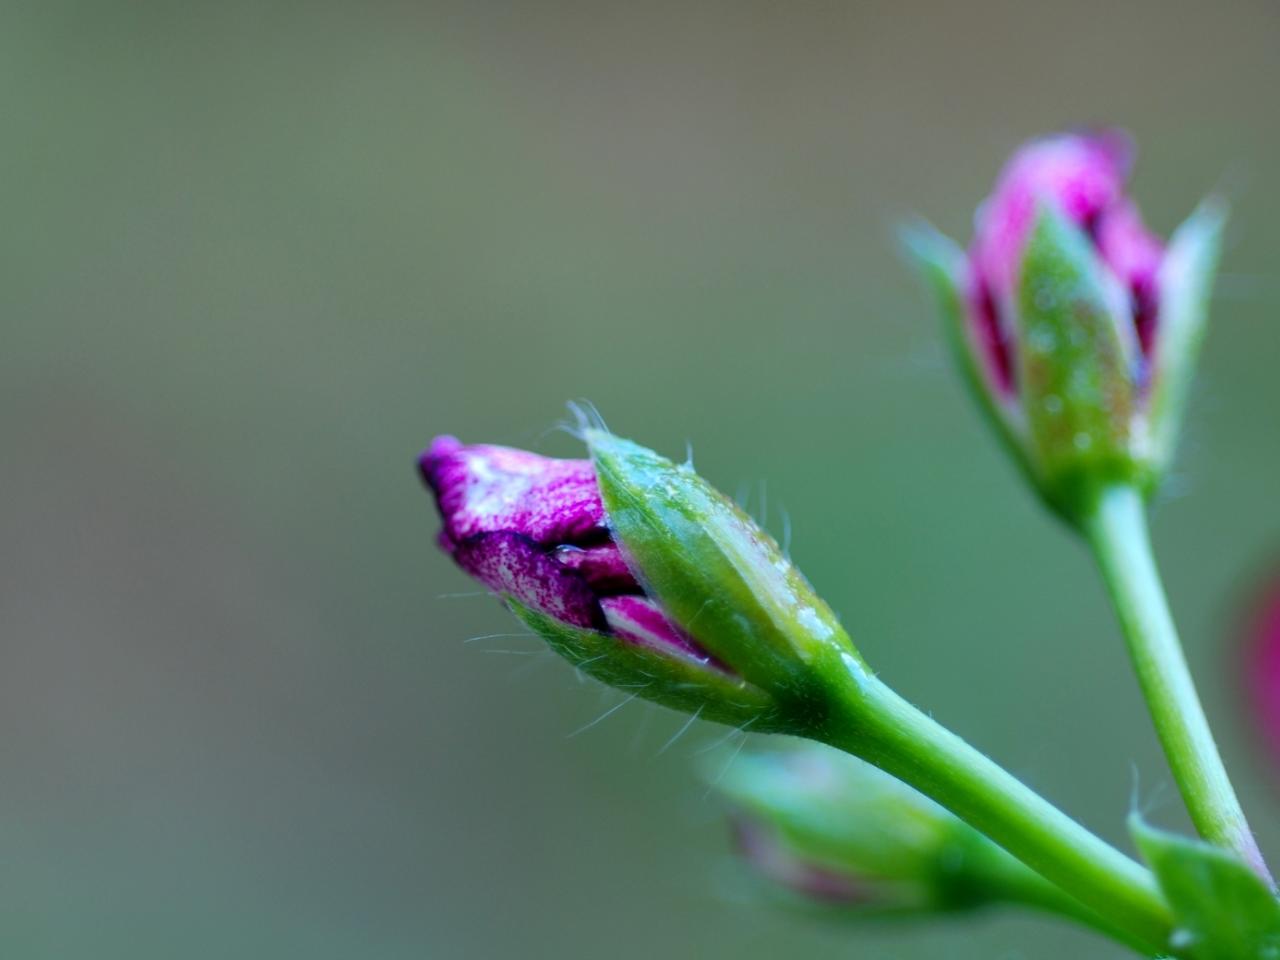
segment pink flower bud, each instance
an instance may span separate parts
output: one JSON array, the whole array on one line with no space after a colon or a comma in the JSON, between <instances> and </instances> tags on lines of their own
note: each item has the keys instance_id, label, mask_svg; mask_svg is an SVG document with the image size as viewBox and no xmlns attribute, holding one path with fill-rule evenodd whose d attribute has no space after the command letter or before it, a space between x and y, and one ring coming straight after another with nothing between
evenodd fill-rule
<instances>
[{"instance_id":1,"label":"pink flower bud","mask_svg":"<svg viewBox=\"0 0 1280 960\"><path fill-rule=\"evenodd\" d=\"M1052 135L1023 145L1004 166L991 195L977 210L973 240L967 253L923 224L905 236L938 297L949 337L966 377L1011 452L1047 502L1070 522L1080 522L1106 486L1130 485L1149 495L1169 466L1204 326L1225 211L1219 204L1205 204L1165 244L1147 229L1125 189L1133 152L1129 138L1117 131Z\"/></svg>"},{"instance_id":2,"label":"pink flower bud","mask_svg":"<svg viewBox=\"0 0 1280 960\"><path fill-rule=\"evenodd\" d=\"M465 445L453 437L441 436L419 458L420 474L434 493L443 524L439 542L461 568L483 584L561 622L574 626L612 633L629 642L686 655L708 664L714 659L670 621L659 606L644 593L609 532L594 469L590 460L552 459L517 449L488 445Z\"/></svg>"},{"instance_id":3,"label":"pink flower bud","mask_svg":"<svg viewBox=\"0 0 1280 960\"><path fill-rule=\"evenodd\" d=\"M1017 151L1000 174L992 195L978 210L969 258L968 286L971 319L988 351L989 374L993 383L1006 392L1014 391L1017 372L1014 320L1024 254L1041 205L1049 205L1088 236L1100 258L1128 297L1127 309L1135 334L1148 352L1157 319L1158 296L1157 277L1164 246L1145 228L1137 208L1123 193L1133 154L1132 144L1124 133L1109 130L1095 133L1061 134L1030 142Z\"/></svg>"}]
</instances>

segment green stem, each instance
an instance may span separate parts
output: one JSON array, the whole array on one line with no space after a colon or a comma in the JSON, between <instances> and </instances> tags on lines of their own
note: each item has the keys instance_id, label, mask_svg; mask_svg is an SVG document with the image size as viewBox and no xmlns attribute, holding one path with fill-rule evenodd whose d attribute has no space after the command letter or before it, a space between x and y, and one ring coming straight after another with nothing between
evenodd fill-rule
<instances>
[{"instance_id":1,"label":"green stem","mask_svg":"<svg viewBox=\"0 0 1280 960\"><path fill-rule=\"evenodd\" d=\"M1121 485L1104 491L1092 516L1085 522L1085 530L1121 621L1135 671L1169 763L1196 828L1207 841L1234 851L1269 883L1273 883L1220 756L1184 656L1153 557L1143 500L1135 489Z\"/></svg>"},{"instance_id":2,"label":"green stem","mask_svg":"<svg viewBox=\"0 0 1280 960\"><path fill-rule=\"evenodd\" d=\"M1170 913L1149 872L1081 826L971 746L918 710L852 662L848 664L848 682L834 684L830 715L815 736L872 763L935 800L1121 930L1150 947L1152 954L1167 952L1171 926Z\"/></svg>"},{"instance_id":3,"label":"green stem","mask_svg":"<svg viewBox=\"0 0 1280 960\"><path fill-rule=\"evenodd\" d=\"M1151 956L1156 948L1104 918L1000 848L985 843L972 850L970 857L980 857L980 862L970 862L966 869L980 879L983 889L992 899L1024 906L1072 921L1089 928L1143 955Z\"/></svg>"}]
</instances>

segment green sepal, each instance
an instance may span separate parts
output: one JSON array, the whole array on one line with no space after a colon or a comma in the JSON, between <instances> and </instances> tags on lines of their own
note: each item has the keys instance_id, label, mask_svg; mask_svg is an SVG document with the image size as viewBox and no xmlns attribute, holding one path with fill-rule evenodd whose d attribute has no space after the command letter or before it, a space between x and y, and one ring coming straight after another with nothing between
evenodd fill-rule
<instances>
[{"instance_id":1,"label":"green sepal","mask_svg":"<svg viewBox=\"0 0 1280 960\"><path fill-rule=\"evenodd\" d=\"M998 387L988 372L990 365L974 335L974 325L971 321L962 284L966 261L963 249L924 220L901 227L899 233L902 246L933 294L937 305L945 338L967 386L984 414L995 428L1002 442L1024 471L1030 471L1016 399L1002 400Z\"/></svg>"},{"instance_id":2,"label":"green sepal","mask_svg":"<svg viewBox=\"0 0 1280 960\"><path fill-rule=\"evenodd\" d=\"M674 651L668 653L594 630L575 627L530 608L509 596L504 600L517 617L576 668L606 684L679 711L698 714L701 718L763 732L779 730L779 714L771 697L757 687L714 666Z\"/></svg>"},{"instance_id":3,"label":"green sepal","mask_svg":"<svg viewBox=\"0 0 1280 960\"><path fill-rule=\"evenodd\" d=\"M786 705L797 725L820 720L822 676L828 669L845 681L847 657L862 666L862 661L837 619L771 537L735 504L714 489L687 464L678 465L648 449L603 431L591 429L584 436L591 452L610 528L628 563L649 595L661 604L668 617L723 663Z\"/></svg>"},{"instance_id":4,"label":"green sepal","mask_svg":"<svg viewBox=\"0 0 1280 960\"><path fill-rule=\"evenodd\" d=\"M1175 916L1177 927L1171 944L1178 954L1195 960L1277 960L1280 956L1280 902L1267 884L1233 854L1221 848L1154 828L1134 813L1128 825L1138 847L1153 873Z\"/></svg>"},{"instance_id":5,"label":"green sepal","mask_svg":"<svg viewBox=\"0 0 1280 960\"><path fill-rule=\"evenodd\" d=\"M1162 263L1158 280L1159 313L1148 408L1153 458L1162 471L1167 468L1173 456L1185 406L1207 324L1209 302L1220 253L1221 239L1228 212L1225 202L1212 199L1203 203L1173 234Z\"/></svg>"},{"instance_id":6,"label":"green sepal","mask_svg":"<svg viewBox=\"0 0 1280 960\"><path fill-rule=\"evenodd\" d=\"M1019 345L1017 377L1029 434L1032 468L1049 503L1073 521L1088 513L1099 490L1116 482L1148 487L1145 464L1134 456L1133 439L1136 390L1133 372L1138 350L1123 291L1103 269L1086 235L1052 206L1041 205L1022 259L1014 312Z\"/></svg>"}]
</instances>

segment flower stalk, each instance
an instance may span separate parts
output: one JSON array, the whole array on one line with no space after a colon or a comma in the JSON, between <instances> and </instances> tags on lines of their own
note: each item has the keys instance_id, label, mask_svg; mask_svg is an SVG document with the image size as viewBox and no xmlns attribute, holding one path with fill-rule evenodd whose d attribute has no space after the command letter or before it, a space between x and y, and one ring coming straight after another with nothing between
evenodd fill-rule
<instances>
[{"instance_id":1,"label":"flower stalk","mask_svg":"<svg viewBox=\"0 0 1280 960\"><path fill-rule=\"evenodd\" d=\"M969 744L892 691L888 686L850 661L846 682L833 687L832 713L814 737L874 764L942 805L1110 923L1146 944L1156 953L1168 952L1172 923L1170 913L1149 872L1062 812Z\"/></svg>"},{"instance_id":2,"label":"flower stalk","mask_svg":"<svg viewBox=\"0 0 1280 960\"><path fill-rule=\"evenodd\" d=\"M691 468L594 427L583 432L592 461L555 461L522 451L437 440L422 458L423 476L435 494L443 522L442 546L470 573L503 594L515 613L567 659L606 682L670 706L731 724L819 740L870 762L946 808L1115 927L1157 949L1167 945L1173 926L1166 905L1147 871L1078 824L973 748L902 699L875 677L837 618L767 533Z\"/></svg>"},{"instance_id":3,"label":"flower stalk","mask_svg":"<svg viewBox=\"0 0 1280 960\"><path fill-rule=\"evenodd\" d=\"M1129 486L1116 486L1105 491L1083 527L1118 614L1137 677L1174 776L1197 831L1210 842L1233 851L1268 883L1274 884L1228 775L1195 687L1176 629L1153 556L1142 496Z\"/></svg>"}]
</instances>

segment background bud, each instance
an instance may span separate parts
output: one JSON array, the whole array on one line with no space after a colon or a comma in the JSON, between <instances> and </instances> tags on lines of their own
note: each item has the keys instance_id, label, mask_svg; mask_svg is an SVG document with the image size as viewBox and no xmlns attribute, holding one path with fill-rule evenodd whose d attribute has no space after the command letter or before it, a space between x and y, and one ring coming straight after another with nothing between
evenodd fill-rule
<instances>
[{"instance_id":1,"label":"background bud","mask_svg":"<svg viewBox=\"0 0 1280 960\"><path fill-rule=\"evenodd\" d=\"M1200 342L1225 211L1219 204L1206 204L1176 232L1168 248L1144 226L1136 206L1123 192L1133 150L1123 133L1107 132L1050 136L1023 146L1006 165L990 198L978 210L974 240L968 254L923 224L906 231L907 246L937 295L950 340L970 384L1010 450L1048 503L1071 521L1080 521L1104 486L1126 483L1150 494L1168 467Z\"/></svg>"},{"instance_id":2,"label":"background bud","mask_svg":"<svg viewBox=\"0 0 1280 960\"><path fill-rule=\"evenodd\" d=\"M1074 913L1078 908L1038 876L980 834L913 789L868 764L839 752L810 743L782 751L760 752L739 757L719 779L718 788L730 806L737 852L763 877L812 903L862 913L942 912L973 908L1003 900Z\"/></svg>"}]
</instances>

